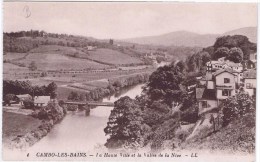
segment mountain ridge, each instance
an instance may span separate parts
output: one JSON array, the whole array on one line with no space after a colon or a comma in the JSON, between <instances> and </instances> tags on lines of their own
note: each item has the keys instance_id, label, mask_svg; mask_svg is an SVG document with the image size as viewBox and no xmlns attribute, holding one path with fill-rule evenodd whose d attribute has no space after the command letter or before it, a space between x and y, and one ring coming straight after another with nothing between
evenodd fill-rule
<instances>
[{"instance_id":1,"label":"mountain ridge","mask_svg":"<svg viewBox=\"0 0 260 162\"><path fill-rule=\"evenodd\" d=\"M229 31L228 31L222 34L200 34L193 32L183 30L166 33L159 35L151 36L137 37L133 38L121 39L121 41L132 43L145 44L159 45L172 46L189 46L206 47L212 45L218 37L225 35L244 35L248 37L250 41L256 43L257 37L257 27L246 27L242 28L236 29Z\"/></svg>"}]
</instances>

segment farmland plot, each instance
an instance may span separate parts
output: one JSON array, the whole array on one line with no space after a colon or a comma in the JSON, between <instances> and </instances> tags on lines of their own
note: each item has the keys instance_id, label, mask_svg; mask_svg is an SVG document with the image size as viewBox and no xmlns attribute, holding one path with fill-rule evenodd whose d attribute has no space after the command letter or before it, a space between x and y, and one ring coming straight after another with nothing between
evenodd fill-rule
<instances>
[{"instance_id":1,"label":"farmland plot","mask_svg":"<svg viewBox=\"0 0 260 162\"><path fill-rule=\"evenodd\" d=\"M20 60L19 63L23 63L27 66L33 61L35 61L38 68L38 69L45 70L62 70L60 69L66 70L70 70L89 69L101 69L106 67L108 66L104 65L91 61L83 59L75 58L62 55L58 54L42 53L30 53L24 60Z\"/></svg>"},{"instance_id":2,"label":"farmland plot","mask_svg":"<svg viewBox=\"0 0 260 162\"><path fill-rule=\"evenodd\" d=\"M142 63L142 61L137 58L133 57L130 56L114 50L108 49L98 49L95 51L89 51L89 55L88 58L98 61L107 63L112 64L118 65L125 64L131 64Z\"/></svg>"}]
</instances>

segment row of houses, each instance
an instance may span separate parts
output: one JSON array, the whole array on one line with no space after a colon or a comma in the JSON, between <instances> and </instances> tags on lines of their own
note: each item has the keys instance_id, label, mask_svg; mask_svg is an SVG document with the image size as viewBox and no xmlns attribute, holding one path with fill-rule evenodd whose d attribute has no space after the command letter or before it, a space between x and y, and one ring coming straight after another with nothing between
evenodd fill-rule
<instances>
[{"instance_id":1,"label":"row of houses","mask_svg":"<svg viewBox=\"0 0 260 162\"><path fill-rule=\"evenodd\" d=\"M235 63L231 61L225 59L227 58L224 57L220 58L216 61L210 61L206 63L207 69L209 71L215 71L221 69L226 69L228 68L233 70L237 72L241 72L245 70L251 69L255 69L257 66L257 55L256 53L252 53L249 58L251 59L247 60L244 60L240 63Z\"/></svg>"},{"instance_id":2,"label":"row of houses","mask_svg":"<svg viewBox=\"0 0 260 162\"><path fill-rule=\"evenodd\" d=\"M225 58L221 58L217 61L210 61L206 64L207 66L207 70L206 75L197 78L201 84L196 88L196 97L199 103L199 115L211 109L217 108L223 100L227 99L228 97L233 96L237 93L240 88L242 88L251 96L256 96L256 60L254 67L250 68L246 68L240 63L236 63L223 59Z\"/></svg>"}]
</instances>

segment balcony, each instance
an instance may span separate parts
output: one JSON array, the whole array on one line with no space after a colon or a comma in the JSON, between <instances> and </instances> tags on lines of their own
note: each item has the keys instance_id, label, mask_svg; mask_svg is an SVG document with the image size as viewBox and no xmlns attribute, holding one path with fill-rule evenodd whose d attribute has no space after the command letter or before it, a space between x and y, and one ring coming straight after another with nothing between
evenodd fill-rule
<instances>
[{"instance_id":1,"label":"balcony","mask_svg":"<svg viewBox=\"0 0 260 162\"><path fill-rule=\"evenodd\" d=\"M235 89L235 84L222 84L220 85L216 85L216 89Z\"/></svg>"}]
</instances>

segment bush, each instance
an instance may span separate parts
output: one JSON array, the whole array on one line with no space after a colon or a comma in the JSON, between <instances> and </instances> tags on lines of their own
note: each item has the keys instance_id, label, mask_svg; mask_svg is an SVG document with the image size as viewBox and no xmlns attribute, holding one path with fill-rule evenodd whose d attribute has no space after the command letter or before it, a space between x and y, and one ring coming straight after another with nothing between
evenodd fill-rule
<instances>
[{"instance_id":1,"label":"bush","mask_svg":"<svg viewBox=\"0 0 260 162\"><path fill-rule=\"evenodd\" d=\"M26 109L34 109L34 104L33 100L29 99L23 101L24 107Z\"/></svg>"},{"instance_id":2,"label":"bush","mask_svg":"<svg viewBox=\"0 0 260 162\"><path fill-rule=\"evenodd\" d=\"M53 123L55 123L62 119L64 115L64 113L62 107L59 106L58 102L54 101L50 102L49 101L48 105L40 109L39 114L38 112L37 118L39 118L41 120L53 120Z\"/></svg>"},{"instance_id":3,"label":"bush","mask_svg":"<svg viewBox=\"0 0 260 162\"><path fill-rule=\"evenodd\" d=\"M220 107L222 108L223 116L223 126L227 126L231 121L239 117L242 117L247 114L255 111L255 109L252 98L250 97L248 93L247 93L243 90L241 90L236 96L230 97L224 101Z\"/></svg>"},{"instance_id":4,"label":"bush","mask_svg":"<svg viewBox=\"0 0 260 162\"><path fill-rule=\"evenodd\" d=\"M6 105L10 106L11 105L11 101L14 100L15 95L13 94L6 94L3 99L4 101L4 105L8 104Z\"/></svg>"}]
</instances>

